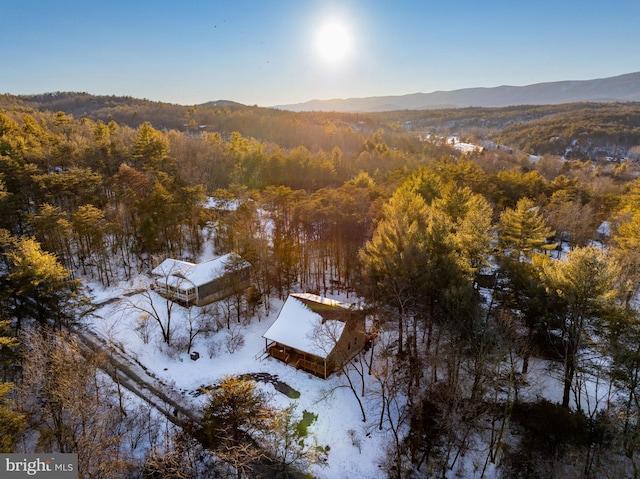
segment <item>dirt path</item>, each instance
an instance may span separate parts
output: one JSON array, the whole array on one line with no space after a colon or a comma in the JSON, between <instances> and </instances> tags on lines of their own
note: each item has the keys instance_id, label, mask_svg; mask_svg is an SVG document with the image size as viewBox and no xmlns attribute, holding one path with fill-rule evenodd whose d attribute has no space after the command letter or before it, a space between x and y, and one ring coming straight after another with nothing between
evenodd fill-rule
<instances>
[{"instance_id":1,"label":"dirt path","mask_svg":"<svg viewBox=\"0 0 640 479\"><path fill-rule=\"evenodd\" d=\"M157 380L149 376L142 366L135 363L125 355L106 343L94 334L85 331L76 333L77 338L87 353L95 354L104 358L101 369L118 384L140 397L160 412L170 421L176 425L183 427L189 422L200 422L200 416L180 403L157 385Z\"/></svg>"}]
</instances>

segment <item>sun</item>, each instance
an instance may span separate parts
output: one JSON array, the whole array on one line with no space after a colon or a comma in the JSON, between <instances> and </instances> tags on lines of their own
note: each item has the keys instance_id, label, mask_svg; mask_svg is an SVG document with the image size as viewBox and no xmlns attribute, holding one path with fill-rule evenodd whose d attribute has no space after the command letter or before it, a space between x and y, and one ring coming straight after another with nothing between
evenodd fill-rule
<instances>
[{"instance_id":1,"label":"sun","mask_svg":"<svg viewBox=\"0 0 640 479\"><path fill-rule=\"evenodd\" d=\"M316 46L321 58L328 63L334 64L339 63L346 59L351 51L352 45L352 40L350 32L346 25L342 22L337 20L331 20L322 24L317 31L316 36Z\"/></svg>"}]
</instances>

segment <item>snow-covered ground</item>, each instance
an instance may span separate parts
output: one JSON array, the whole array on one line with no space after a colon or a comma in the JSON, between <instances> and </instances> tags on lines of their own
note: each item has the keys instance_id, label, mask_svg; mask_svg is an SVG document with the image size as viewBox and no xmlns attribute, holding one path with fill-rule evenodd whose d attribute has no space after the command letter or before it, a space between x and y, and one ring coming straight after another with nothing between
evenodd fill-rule
<instances>
[{"instance_id":1,"label":"snow-covered ground","mask_svg":"<svg viewBox=\"0 0 640 479\"><path fill-rule=\"evenodd\" d=\"M192 360L185 347L178 351L166 347L162 340L160 329L152 318L148 318L147 343L142 339L145 335L140 327L144 312L132 306L148 307L151 300L160 317L167 318L167 305L171 305L171 326L174 342L178 343L187 334L190 314L192 318L201 309L195 306L190 309L169 302L148 289L150 278L141 274L135 280L107 289L95 284L88 284L94 303L98 306L88 323L91 329L108 343L125 351L147 369L149 374L159 382L176 391L185 407L198 411L206 400L206 394L198 394L201 388L215 384L225 375L264 373L274 376L301 394L294 400L275 389L272 384L260 382L259 386L271 395L274 404L283 407L295 404L298 416L305 410L317 415L317 420L310 429L319 446L330 447L327 464L313 466L311 473L319 479L341 479L347 477L369 478L373 479L385 477L381 464L385 461L385 449L390 436L377 428L380 406L373 381L365 376L367 392L361 400L367 416L367 422L363 422L359 406L343 375L333 375L325 381L274 359L264 357L265 341L262 336L276 319L283 303L273 299L269 311L261 309L257 315L245 324L231 323L231 329L224 327L215 333L201 334L195 338L191 352L199 352L199 359ZM559 404L562 398L562 366L555 362L531 358L525 386L520 390L520 400L534 401L544 398ZM605 405L610 392L607 385L589 380L582 390L588 391L589 397L583 395L582 406L587 414ZM241 336L243 340L235 350L227 345ZM469 457L466 462L461 458L461 468L474 463L474 457ZM355 298L334 297L340 301L351 302ZM354 373L352 380L359 385L360 378Z\"/></svg>"},{"instance_id":2,"label":"snow-covered ground","mask_svg":"<svg viewBox=\"0 0 640 479\"><path fill-rule=\"evenodd\" d=\"M314 466L311 472L320 479L342 479L346 477L377 478L383 476L379 463L384 460L385 434L377 429L375 410L379 410L373 399L365 395L363 403L370 420L363 422L358 404L344 377L335 375L323 380L271 358L261 359L266 344L262 336L277 318L282 302L274 301L269 313L260 318L256 317L247 325L232 325L231 330L242 335L245 343L231 354L226 347L229 331L225 328L216 333L197 336L191 351L197 351L201 356L193 362L186 350L178 354L168 351L162 343L159 328L152 326L149 343L145 344L140 333L136 331L142 312L132 308L131 303L143 304L148 300L140 293L128 295L133 291L145 289L148 279L140 275L136 280L113 289L104 289L94 284L89 285L92 291L94 303L101 304L90 321L91 328L111 344L120 346L147 368L151 374L180 393L186 406L191 404L194 409L200 408L206 399L206 394L194 395L201 387L214 384L225 375L253 373L269 373L299 392L300 398L292 399L279 392L270 383L258 383L261 388L270 393L275 404L282 407L295 404L299 415L305 410L318 415L317 420L310 429L320 446L330 446L327 464ZM176 304L171 309L172 327L175 339L186 332L188 310ZM165 300L151 291L152 301L161 314L166 314ZM211 358L210 351L215 351Z\"/></svg>"},{"instance_id":3,"label":"snow-covered ground","mask_svg":"<svg viewBox=\"0 0 640 479\"><path fill-rule=\"evenodd\" d=\"M482 147L477 145L460 141L457 136L453 135L447 138L447 142L453 146L453 148L464 153L471 153L477 151L481 151Z\"/></svg>"}]
</instances>

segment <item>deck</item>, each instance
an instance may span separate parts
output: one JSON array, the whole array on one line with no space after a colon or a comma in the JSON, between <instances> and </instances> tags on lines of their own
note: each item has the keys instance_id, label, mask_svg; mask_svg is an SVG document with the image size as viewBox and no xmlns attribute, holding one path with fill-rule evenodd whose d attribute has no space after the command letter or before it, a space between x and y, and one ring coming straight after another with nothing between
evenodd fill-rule
<instances>
[{"instance_id":1,"label":"deck","mask_svg":"<svg viewBox=\"0 0 640 479\"><path fill-rule=\"evenodd\" d=\"M323 379L325 379L336 370L332 362L326 362L320 358L277 344L271 344L267 349L267 353L273 357L280 360L293 367L305 371Z\"/></svg>"}]
</instances>

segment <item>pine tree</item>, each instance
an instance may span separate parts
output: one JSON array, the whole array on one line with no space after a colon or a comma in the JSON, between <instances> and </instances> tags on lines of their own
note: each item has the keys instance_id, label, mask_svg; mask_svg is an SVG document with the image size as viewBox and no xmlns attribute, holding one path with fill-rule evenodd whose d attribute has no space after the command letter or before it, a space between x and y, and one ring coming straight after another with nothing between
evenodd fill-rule
<instances>
[{"instance_id":1,"label":"pine tree","mask_svg":"<svg viewBox=\"0 0 640 479\"><path fill-rule=\"evenodd\" d=\"M551 297L559 300L563 306L559 320L559 324L563 337L563 347L561 351L564 363L563 383L564 387L562 405L568 408L571 390L576 373L580 365L580 352L586 345L591 334L599 323L608 318L617 314L616 302L618 292L615 288L619 273L619 268L604 252L592 246L572 250L564 259L555 261L547 260L542 265L543 280Z\"/></svg>"},{"instance_id":2,"label":"pine tree","mask_svg":"<svg viewBox=\"0 0 640 479\"><path fill-rule=\"evenodd\" d=\"M631 303L632 299L637 295L640 290L640 212L636 211L630 211L624 212L620 217L619 224L613 236L614 244L612 251L622 268L622 279L625 284L627 306Z\"/></svg>"},{"instance_id":3,"label":"pine tree","mask_svg":"<svg viewBox=\"0 0 640 479\"><path fill-rule=\"evenodd\" d=\"M546 241L555 234L546 224L545 219L539 212L539 208L535 206L531 200L527 198L519 200L514 209L507 208L501 215L498 230L498 238L500 250L506 255L519 261L522 256L529 259L535 250L550 250L556 247Z\"/></svg>"},{"instance_id":4,"label":"pine tree","mask_svg":"<svg viewBox=\"0 0 640 479\"><path fill-rule=\"evenodd\" d=\"M9 270L7 276L7 284L12 300L12 314L17 318L17 328L20 329L21 321L28 318L34 319L41 324L51 324L58 326L75 324L80 307L86 298L82 293L80 281L72 279L71 272L63 267L53 254L43 251L37 241L31 238L20 238L15 241L15 246L5 253L9 263Z\"/></svg>"},{"instance_id":5,"label":"pine tree","mask_svg":"<svg viewBox=\"0 0 640 479\"><path fill-rule=\"evenodd\" d=\"M0 382L0 430L3 434L0 434L0 453L10 453L14 451L14 448L21 436L24 428L24 418L20 413L15 410L13 401L10 398L11 392L13 388L13 384L9 382Z\"/></svg>"},{"instance_id":6,"label":"pine tree","mask_svg":"<svg viewBox=\"0 0 640 479\"><path fill-rule=\"evenodd\" d=\"M424 275L427 271L426 244L425 244L429 218L427 205L422 197L407 188L400 188L383 208L383 216L376 229L372 238L365 246L360 255L363 268L364 294L375 303L390 305L396 309L398 317L398 353L403 354L404 328L405 318L420 299L420 295L425 281Z\"/></svg>"},{"instance_id":7,"label":"pine tree","mask_svg":"<svg viewBox=\"0 0 640 479\"><path fill-rule=\"evenodd\" d=\"M169 149L169 144L167 138L159 131L154 129L149 122L145 122L139 126L134 139L133 158L137 167L153 170L160 170L164 169L172 164L168 157Z\"/></svg>"},{"instance_id":8,"label":"pine tree","mask_svg":"<svg viewBox=\"0 0 640 479\"><path fill-rule=\"evenodd\" d=\"M211 391L209 400L204 409L203 428L203 438L209 448L213 450L220 459L232 465L237 472L238 477L246 476L264 452L258 441L261 436L272 430L273 422L276 416L274 409L268 405L268 397L256 387L255 381L239 377L227 376L219 383L218 387Z\"/></svg>"},{"instance_id":9,"label":"pine tree","mask_svg":"<svg viewBox=\"0 0 640 479\"><path fill-rule=\"evenodd\" d=\"M0 453L8 453L13 452L14 447L21 436L24 426L24 416L15 410L14 404L11 398L13 387L13 383L4 381L0 379L0 432ZM6 320L0 319L0 356L2 372L2 376L5 377L7 372L5 369L5 360L13 350L18 346L18 342L17 338L10 336L9 333L10 321Z\"/></svg>"}]
</instances>

